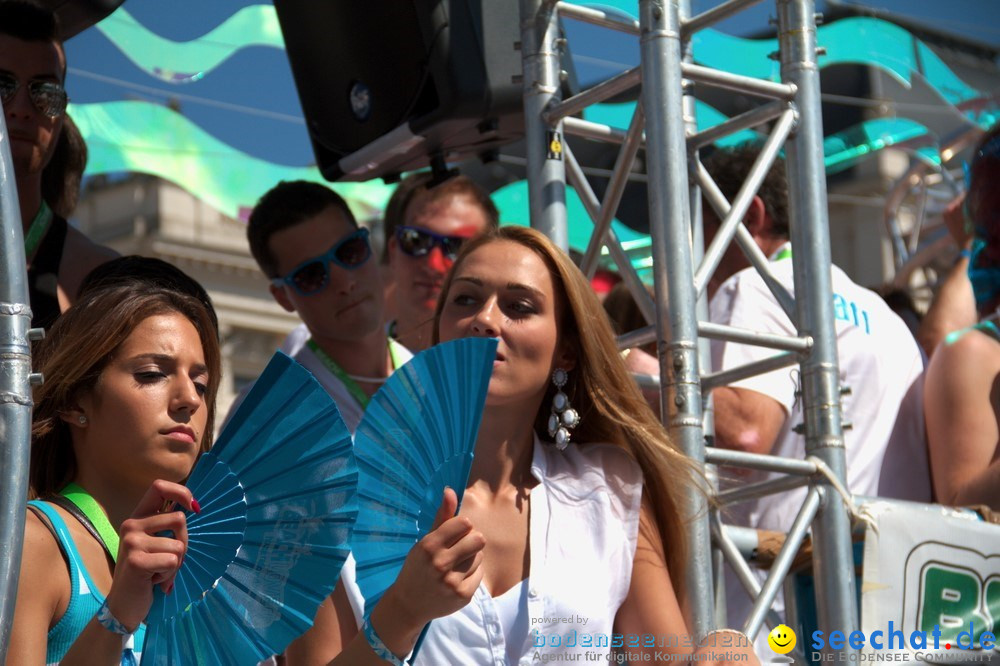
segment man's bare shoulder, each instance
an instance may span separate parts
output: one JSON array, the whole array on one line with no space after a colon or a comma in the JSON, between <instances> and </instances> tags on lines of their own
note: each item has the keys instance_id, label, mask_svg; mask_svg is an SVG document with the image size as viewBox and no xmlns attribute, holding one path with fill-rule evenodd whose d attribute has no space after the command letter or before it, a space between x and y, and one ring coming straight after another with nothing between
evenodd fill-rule
<instances>
[{"instance_id":1,"label":"man's bare shoulder","mask_svg":"<svg viewBox=\"0 0 1000 666\"><path fill-rule=\"evenodd\" d=\"M938 354L943 354L941 364L960 362L964 360L974 360L981 363L1000 363L1000 341L979 328L971 327L950 333L940 345L932 358L932 362L938 358Z\"/></svg>"},{"instance_id":2,"label":"man's bare shoulder","mask_svg":"<svg viewBox=\"0 0 1000 666\"><path fill-rule=\"evenodd\" d=\"M92 264L88 270L119 256L119 253L109 247L97 244L78 229L70 226L67 231L65 250L80 253L79 260L85 260Z\"/></svg>"},{"instance_id":3,"label":"man's bare shoulder","mask_svg":"<svg viewBox=\"0 0 1000 666\"><path fill-rule=\"evenodd\" d=\"M977 377L989 380L1000 373L1000 342L989 334L977 328L968 328L950 333L939 346L931 358L927 372L927 383L932 384L943 380L946 384L952 380L965 381Z\"/></svg>"},{"instance_id":4,"label":"man's bare shoulder","mask_svg":"<svg viewBox=\"0 0 1000 666\"><path fill-rule=\"evenodd\" d=\"M119 256L116 251L108 247L97 244L76 228L69 227L65 243L59 272L60 284L71 299L75 299L82 281L91 270Z\"/></svg>"}]
</instances>

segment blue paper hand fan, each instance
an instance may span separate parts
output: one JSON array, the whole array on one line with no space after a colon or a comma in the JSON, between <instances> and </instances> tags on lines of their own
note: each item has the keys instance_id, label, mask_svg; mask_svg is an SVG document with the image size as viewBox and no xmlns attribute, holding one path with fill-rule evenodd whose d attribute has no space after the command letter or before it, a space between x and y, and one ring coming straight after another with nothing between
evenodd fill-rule
<instances>
[{"instance_id":1,"label":"blue paper hand fan","mask_svg":"<svg viewBox=\"0 0 1000 666\"><path fill-rule=\"evenodd\" d=\"M216 666L254 664L282 650L310 627L320 603L331 593L349 552L348 541L357 513L357 472L350 434L331 398L307 370L279 351L272 359L211 451L202 456L186 483L203 510L187 516L189 547L170 596L155 589L142 658L144 666L209 664Z\"/></svg>"},{"instance_id":2,"label":"blue paper hand fan","mask_svg":"<svg viewBox=\"0 0 1000 666\"><path fill-rule=\"evenodd\" d=\"M355 452L359 469L359 513L350 544L357 566L357 583L364 597L366 618L396 577L409 550L431 528L446 485L454 488L460 501L467 482L497 346L496 339L466 338L437 345L419 354L392 375L371 400L355 435Z\"/></svg>"}]
</instances>

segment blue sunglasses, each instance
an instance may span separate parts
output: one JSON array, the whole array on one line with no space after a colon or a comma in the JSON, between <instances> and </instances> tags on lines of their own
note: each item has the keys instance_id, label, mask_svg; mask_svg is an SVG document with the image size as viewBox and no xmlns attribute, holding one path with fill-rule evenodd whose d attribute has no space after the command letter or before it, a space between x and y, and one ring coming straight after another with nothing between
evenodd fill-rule
<instances>
[{"instance_id":1,"label":"blue sunglasses","mask_svg":"<svg viewBox=\"0 0 1000 666\"><path fill-rule=\"evenodd\" d=\"M276 287L291 286L301 295L309 295L317 293L325 289L330 280L329 264L333 263L347 270L355 270L368 261L372 254L369 242L369 231L365 228L360 228L333 245L326 253L307 260L296 267L283 277L272 278L271 283Z\"/></svg>"}]
</instances>

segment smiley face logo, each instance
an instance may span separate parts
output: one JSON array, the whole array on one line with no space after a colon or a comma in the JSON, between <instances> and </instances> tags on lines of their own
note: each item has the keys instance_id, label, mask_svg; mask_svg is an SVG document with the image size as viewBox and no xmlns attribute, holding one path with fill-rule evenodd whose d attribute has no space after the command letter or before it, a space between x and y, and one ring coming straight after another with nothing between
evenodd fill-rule
<instances>
[{"instance_id":1,"label":"smiley face logo","mask_svg":"<svg viewBox=\"0 0 1000 666\"><path fill-rule=\"evenodd\" d=\"M773 651L783 655L788 653L796 646L796 633L784 623L773 628L768 637L768 644Z\"/></svg>"}]
</instances>

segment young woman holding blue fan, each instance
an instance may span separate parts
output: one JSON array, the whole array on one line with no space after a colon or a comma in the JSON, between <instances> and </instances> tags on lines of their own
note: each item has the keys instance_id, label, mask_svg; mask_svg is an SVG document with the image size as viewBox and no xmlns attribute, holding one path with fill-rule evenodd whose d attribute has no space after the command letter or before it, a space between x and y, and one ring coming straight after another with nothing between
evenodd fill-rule
<instances>
[{"instance_id":1,"label":"young woman holding blue fan","mask_svg":"<svg viewBox=\"0 0 1000 666\"><path fill-rule=\"evenodd\" d=\"M676 449L642 397L618 354L610 324L583 274L543 234L523 227L506 227L466 243L444 285L435 318L435 342L473 336L498 338L499 342L471 472L458 517L431 531L412 551L394 586L399 589L392 612L377 604L364 639L374 647L363 652L356 637L349 647L358 655L381 651L383 662L398 664L412 650L425 623L434 617L413 661L417 666L447 664L516 664L555 660L609 660L611 634L655 637L655 647L627 647L652 662L656 653L693 653L684 616L682 582L687 553L681 497L700 478L691 462ZM459 574L451 566L458 558L437 557L427 541L449 543L461 533L459 528L469 530L462 538L484 544ZM334 594L334 602L308 640L328 640L324 648L336 654L341 636L322 629L350 611ZM404 596L418 579L427 590L454 589L450 604L431 605L425 596ZM748 641L730 635L725 639L754 662Z\"/></svg>"},{"instance_id":2,"label":"young woman holding blue fan","mask_svg":"<svg viewBox=\"0 0 1000 666\"><path fill-rule=\"evenodd\" d=\"M438 306L437 336L440 341L476 335L500 338L472 471L461 511L486 536L483 583L470 605L458 613L432 624L420 656L438 664L449 652L469 655L465 663L517 663L538 653L547 656L600 653L602 661L610 650L596 647L608 634L682 636L687 633L681 602L686 553L682 496L697 478L692 463L673 446L625 368L605 313L582 273L541 233L527 228L509 227L471 243L456 262ZM666 641L647 652L693 652L693 648ZM490 618L501 630L476 625L475 616ZM464 627L464 646L456 643L454 629Z\"/></svg>"},{"instance_id":3,"label":"young woman holding blue fan","mask_svg":"<svg viewBox=\"0 0 1000 666\"><path fill-rule=\"evenodd\" d=\"M220 353L216 329L204 304L192 296L136 280L92 290L61 317L38 348L37 362L46 382L36 390L30 470L31 493L36 499L29 503L16 608L7 659L7 664L133 664L142 647L142 623L152 603L154 585L169 593L186 550L186 520L179 508L199 512L198 502L181 483L187 477L200 453L212 444L215 399L220 379ZM157 535L171 531L173 539Z\"/></svg>"}]
</instances>

